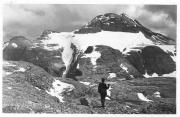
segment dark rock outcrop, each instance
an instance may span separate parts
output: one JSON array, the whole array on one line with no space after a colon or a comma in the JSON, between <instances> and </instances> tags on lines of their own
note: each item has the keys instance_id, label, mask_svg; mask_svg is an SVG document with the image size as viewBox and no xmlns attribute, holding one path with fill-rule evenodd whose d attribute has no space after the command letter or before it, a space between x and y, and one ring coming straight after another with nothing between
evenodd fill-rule
<instances>
[{"instance_id":1,"label":"dark rock outcrop","mask_svg":"<svg viewBox=\"0 0 180 117\"><path fill-rule=\"evenodd\" d=\"M141 74L145 74L146 71L148 73L146 74L152 75L154 73L158 74L160 76L164 74L168 74L176 70L176 64L171 57L172 55L162 50L160 47L156 46L147 46L143 48L142 48L138 51L132 51L128 52L128 54L124 56Z\"/></svg>"},{"instance_id":2,"label":"dark rock outcrop","mask_svg":"<svg viewBox=\"0 0 180 117\"><path fill-rule=\"evenodd\" d=\"M14 37L16 38L12 38L9 42L6 42L6 47L4 47L3 54L3 59L5 60L20 61L20 60L29 62L41 67L52 75L55 76L62 76L63 73L66 69L65 65L62 59L62 56L63 48L62 48L55 50L48 50L44 48L44 44L43 46L40 41L36 41L32 42L29 40L23 37ZM58 45L48 45L52 47ZM13 45L14 43L15 47ZM16 46L17 44L17 48Z\"/></svg>"},{"instance_id":3,"label":"dark rock outcrop","mask_svg":"<svg viewBox=\"0 0 180 117\"><path fill-rule=\"evenodd\" d=\"M18 60L22 60L25 55L26 50L30 48L33 44L32 41L29 40L22 36L18 36L14 37L4 44L5 46L3 50L3 59L9 60L13 60L17 61Z\"/></svg>"},{"instance_id":4,"label":"dark rock outcrop","mask_svg":"<svg viewBox=\"0 0 180 117\"><path fill-rule=\"evenodd\" d=\"M169 54L168 54L158 47L156 46L148 46L142 49L142 57L143 55L145 69L147 69L147 73L149 74L156 73L161 76L161 75L166 74L168 74L176 70L176 65L172 58L171 58Z\"/></svg>"}]
</instances>

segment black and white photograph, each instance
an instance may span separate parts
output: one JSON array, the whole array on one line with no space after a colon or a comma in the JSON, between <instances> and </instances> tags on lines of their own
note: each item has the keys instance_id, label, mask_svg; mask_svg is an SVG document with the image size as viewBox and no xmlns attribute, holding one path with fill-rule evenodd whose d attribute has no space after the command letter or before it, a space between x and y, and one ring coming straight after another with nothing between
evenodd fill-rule
<instances>
[{"instance_id":1,"label":"black and white photograph","mask_svg":"<svg viewBox=\"0 0 180 117\"><path fill-rule=\"evenodd\" d=\"M1 96L2 100L2 114L92 114L121 114L139 114L149 114L158 115L163 114L172 115L177 115L177 85L179 85L177 81L177 46L177 42L178 38L177 33L177 14L178 4L123 4L119 3L109 4L102 3L86 4L61 3L53 4L48 3L44 4L36 3L32 4L26 3L17 3L15 0L2 5L2 60L1 59L2 67L2 92Z\"/></svg>"}]
</instances>

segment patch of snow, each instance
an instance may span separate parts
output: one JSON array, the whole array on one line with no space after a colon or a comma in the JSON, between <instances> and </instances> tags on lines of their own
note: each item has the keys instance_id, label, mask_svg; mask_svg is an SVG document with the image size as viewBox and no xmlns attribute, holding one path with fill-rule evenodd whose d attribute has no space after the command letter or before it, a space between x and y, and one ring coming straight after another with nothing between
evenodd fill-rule
<instances>
[{"instance_id":1,"label":"patch of snow","mask_svg":"<svg viewBox=\"0 0 180 117\"><path fill-rule=\"evenodd\" d=\"M14 67L17 66L7 61L3 61L3 66L7 66Z\"/></svg>"},{"instance_id":2,"label":"patch of snow","mask_svg":"<svg viewBox=\"0 0 180 117\"><path fill-rule=\"evenodd\" d=\"M35 48L40 47L39 44L40 43L33 43L33 45L29 48Z\"/></svg>"},{"instance_id":3,"label":"patch of snow","mask_svg":"<svg viewBox=\"0 0 180 117\"><path fill-rule=\"evenodd\" d=\"M10 75L14 73L12 72L8 72L4 71L4 75L7 76L5 75Z\"/></svg>"},{"instance_id":4,"label":"patch of snow","mask_svg":"<svg viewBox=\"0 0 180 117\"><path fill-rule=\"evenodd\" d=\"M62 93L65 91L69 91L68 92L73 90L75 87L71 84L66 83L62 82L59 80L55 80L52 84L53 87L48 91L45 91L52 96L54 96L58 98L60 102L64 102L63 99Z\"/></svg>"},{"instance_id":5,"label":"patch of snow","mask_svg":"<svg viewBox=\"0 0 180 117\"><path fill-rule=\"evenodd\" d=\"M17 48L19 46L15 43L10 44L15 48Z\"/></svg>"},{"instance_id":6,"label":"patch of snow","mask_svg":"<svg viewBox=\"0 0 180 117\"><path fill-rule=\"evenodd\" d=\"M124 65L121 63L120 67L128 73L129 73L128 68Z\"/></svg>"},{"instance_id":7,"label":"patch of snow","mask_svg":"<svg viewBox=\"0 0 180 117\"><path fill-rule=\"evenodd\" d=\"M141 93L137 93L138 98L142 101L148 102L152 102L153 101L146 98L148 97L146 97Z\"/></svg>"},{"instance_id":8,"label":"patch of snow","mask_svg":"<svg viewBox=\"0 0 180 117\"><path fill-rule=\"evenodd\" d=\"M108 100L112 100L108 97L111 97L111 90L112 88L111 85L107 91L107 95L106 99Z\"/></svg>"},{"instance_id":9,"label":"patch of snow","mask_svg":"<svg viewBox=\"0 0 180 117\"><path fill-rule=\"evenodd\" d=\"M77 65L77 69L79 69L80 68L78 63Z\"/></svg>"},{"instance_id":10,"label":"patch of snow","mask_svg":"<svg viewBox=\"0 0 180 117\"><path fill-rule=\"evenodd\" d=\"M122 78L117 80L122 81L126 80L126 78Z\"/></svg>"},{"instance_id":11,"label":"patch of snow","mask_svg":"<svg viewBox=\"0 0 180 117\"><path fill-rule=\"evenodd\" d=\"M104 23L109 26L111 24L109 23Z\"/></svg>"},{"instance_id":12,"label":"patch of snow","mask_svg":"<svg viewBox=\"0 0 180 117\"><path fill-rule=\"evenodd\" d=\"M48 104L49 105L44 105L45 108L48 108L52 107Z\"/></svg>"},{"instance_id":13,"label":"patch of snow","mask_svg":"<svg viewBox=\"0 0 180 117\"><path fill-rule=\"evenodd\" d=\"M36 87L34 87L38 90L42 90L40 88Z\"/></svg>"},{"instance_id":14,"label":"patch of snow","mask_svg":"<svg viewBox=\"0 0 180 117\"><path fill-rule=\"evenodd\" d=\"M129 52L134 51L138 52L139 51L140 53L141 50L137 48L126 48L128 49L123 49L122 54L124 55L128 55ZM137 46L136 45L136 47L137 47Z\"/></svg>"},{"instance_id":15,"label":"patch of snow","mask_svg":"<svg viewBox=\"0 0 180 117\"><path fill-rule=\"evenodd\" d=\"M176 77L176 71L173 72L168 74L163 74L162 77Z\"/></svg>"},{"instance_id":16,"label":"patch of snow","mask_svg":"<svg viewBox=\"0 0 180 117\"><path fill-rule=\"evenodd\" d=\"M88 86L93 87L91 86L96 86L98 84L93 84L90 82L86 82L80 81L80 83L81 83Z\"/></svg>"},{"instance_id":17,"label":"patch of snow","mask_svg":"<svg viewBox=\"0 0 180 117\"><path fill-rule=\"evenodd\" d=\"M147 73L146 71L144 75L142 75L146 78L149 78L150 77Z\"/></svg>"},{"instance_id":18,"label":"patch of snow","mask_svg":"<svg viewBox=\"0 0 180 117\"><path fill-rule=\"evenodd\" d=\"M13 88L11 87L6 87L10 90Z\"/></svg>"},{"instance_id":19,"label":"patch of snow","mask_svg":"<svg viewBox=\"0 0 180 117\"><path fill-rule=\"evenodd\" d=\"M170 52L174 55L170 55L174 62L175 61L176 63L176 56L174 54L175 49L175 45L155 45L159 47L167 53Z\"/></svg>"},{"instance_id":20,"label":"patch of snow","mask_svg":"<svg viewBox=\"0 0 180 117\"><path fill-rule=\"evenodd\" d=\"M56 58L61 58L61 56L53 56Z\"/></svg>"},{"instance_id":21,"label":"patch of snow","mask_svg":"<svg viewBox=\"0 0 180 117\"><path fill-rule=\"evenodd\" d=\"M9 42L7 42L3 44L3 49L7 47L9 44Z\"/></svg>"},{"instance_id":22,"label":"patch of snow","mask_svg":"<svg viewBox=\"0 0 180 117\"><path fill-rule=\"evenodd\" d=\"M109 73L108 79L110 79L116 77L116 74L114 73Z\"/></svg>"},{"instance_id":23,"label":"patch of snow","mask_svg":"<svg viewBox=\"0 0 180 117\"><path fill-rule=\"evenodd\" d=\"M26 70L27 69L21 67L17 70L14 71L16 72L25 72Z\"/></svg>"},{"instance_id":24,"label":"patch of snow","mask_svg":"<svg viewBox=\"0 0 180 117\"><path fill-rule=\"evenodd\" d=\"M128 105L126 105L125 108L132 108Z\"/></svg>"},{"instance_id":25,"label":"patch of snow","mask_svg":"<svg viewBox=\"0 0 180 117\"><path fill-rule=\"evenodd\" d=\"M158 77L176 77L176 71L171 72L173 73L165 74L161 75L163 76L158 76L158 74L154 73L152 75L148 75L147 72L143 75L145 78Z\"/></svg>"},{"instance_id":26,"label":"patch of snow","mask_svg":"<svg viewBox=\"0 0 180 117\"><path fill-rule=\"evenodd\" d=\"M132 78L134 78L134 76L132 75L129 76Z\"/></svg>"},{"instance_id":27,"label":"patch of snow","mask_svg":"<svg viewBox=\"0 0 180 117\"><path fill-rule=\"evenodd\" d=\"M81 81L79 82L85 85L90 85L92 83L90 82L85 82Z\"/></svg>"},{"instance_id":28,"label":"patch of snow","mask_svg":"<svg viewBox=\"0 0 180 117\"><path fill-rule=\"evenodd\" d=\"M159 98L161 98L160 93L161 92L157 91L155 92L154 92L153 96Z\"/></svg>"},{"instance_id":29,"label":"patch of snow","mask_svg":"<svg viewBox=\"0 0 180 117\"><path fill-rule=\"evenodd\" d=\"M11 63L7 61L3 61L3 66L10 67L17 67L19 69L9 72L11 71L7 71L3 70L3 75L6 75L4 76L9 75L10 75L14 73L15 72L25 72L27 70L25 68L21 67L18 66Z\"/></svg>"},{"instance_id":30,"label":"patch of snow","mask_svg":"<svg viewBox=\"0 0 180 117\"><path fill-rule=\"evenodd\" d=\"M25 72L27 70L23 68L19 68L21 69L15 70L12 72L7 71L3 70L3 76L6 75L4 76L10 75L16 72Z\"/></svg>"},{"instance_id":31,"label":"patch of snow","mask_svg":"<svg viewBox=\"0 0 180 117\"><path fill-rule=\"evenodd\" d=\"M87 54L83 54L85 55L81 57L84 58L90 58L91 59L91 63L95 66L96 66L96 60L101 57L101 53L97 52L99 51L95 51L94 52L95 48L92 53Z\"/></svg>"},{"instance_id":32,"label":"patch of snow","mask_svg":"<svg viewBox=\"0 0 180 117\"><path fill-rule=\"evenodd\" d=\"M154 73L150 75L146 74L148 73L146 71L144 75L142 75L146 78L157 77L159 77L157 73Z\"/></svg>"},{"instance_id":33,"label":"patch of snow","mask_svg":"<svg viewBox=\"0 0 180 117\"><path fill-rule=\"evenodd\" d=\"M176 56L171 56L173 55L169 56L172 58L175 63L176 61Z\"/></svg>"},{"instance_id":34,"label":"patch of snow","mask_svg":"<svg viewBox=\"0 0 180 117\"><path fill-rule=\"evenodd\" d=\"M49 51L57 50L60 49L59 46L50 46L44 45L43 48Z\"/></svg>"}]
</instances>

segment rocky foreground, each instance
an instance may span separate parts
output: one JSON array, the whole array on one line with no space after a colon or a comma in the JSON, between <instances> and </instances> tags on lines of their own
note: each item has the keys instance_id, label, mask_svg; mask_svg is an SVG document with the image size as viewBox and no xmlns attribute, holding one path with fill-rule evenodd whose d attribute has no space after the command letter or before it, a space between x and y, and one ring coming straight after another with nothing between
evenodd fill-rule
<instances>
[{"instance_id":1,"label":"rocky foreground","mask_svg":"<svg viewBox=\"0 0 180 117\"><path fill-rule=\"evenodd\" d=\"M4 113L109 113L113 114L152 113L176 113L176 79L172 77L170 78L167 77L143 79L123 80L116 78L108 79L108 81L111 85L106 102L106 109L102 109L100 102L100 97L97 91L97 87L98 81L87 81L83 80L75 81L71 79L63 79L58 77L54 77L41 68L30 63L21 61L4 61L3 68L3 105L2 105ZM142 94L146 99L145 100L138 94Z\"/></svg>"}]
</instances>

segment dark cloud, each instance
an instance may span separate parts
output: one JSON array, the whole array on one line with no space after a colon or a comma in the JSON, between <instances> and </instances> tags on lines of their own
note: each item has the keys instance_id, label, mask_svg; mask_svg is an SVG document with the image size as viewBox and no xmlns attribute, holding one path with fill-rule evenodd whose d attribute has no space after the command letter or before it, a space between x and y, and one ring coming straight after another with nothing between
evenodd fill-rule
<instances>
[{"instance_id":1,"label":"dark cloud","mask_svg":"<svg viewBox=\"0 0 180 117\"><path fill-rule=\"evenodd\" d=\"M168 14L171 19L172 17L172 19L176 24L177 20L177 5L145 5L145 7L144 8L148 10L154 12L152 13L163 12Z\"/></svg>"},{"instance_id":2,"label":"dark cloud","mask_svg":"<svg viewBox=\"0 0 180 117\"><path fill-rule=\"evenodd\" d=\"M177 13L176 15L177 10L175 5L168 5L170 6L164 5L145 5L143 9L143 13L138 17L137 18L143 25L149 28L153 31L161 33L174 39L176 39L176 21ZM171 13L172 12L174 13Z\"/></svg>"}]
</instances>

